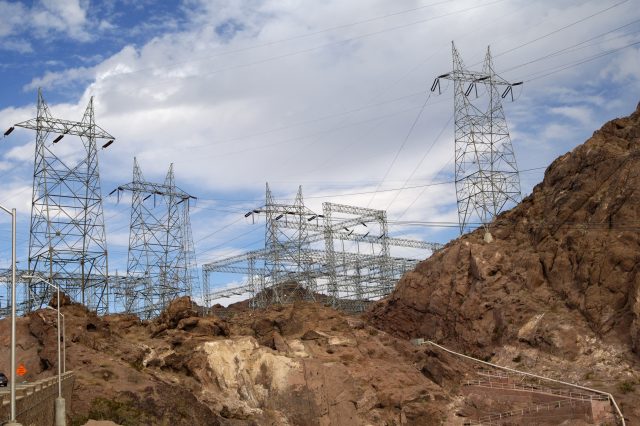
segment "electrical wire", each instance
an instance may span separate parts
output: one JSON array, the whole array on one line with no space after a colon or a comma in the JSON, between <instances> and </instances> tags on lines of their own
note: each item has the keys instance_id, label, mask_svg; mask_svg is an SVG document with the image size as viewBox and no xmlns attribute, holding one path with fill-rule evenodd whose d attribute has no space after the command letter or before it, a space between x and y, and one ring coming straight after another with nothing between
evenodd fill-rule
<instances>
[{"instance_id":1,"label":"electrical wire","mask_svg":"<svg viewBox=\"0 0 640 426\"><path fill-rule=\"evenodd\" d=\"M406 187L413 177L417 172L422 165L424 161L444 132L448 127L454 117L452 114L450 117L437 135L429 146L425 153L420 160L409 176L403 184L403 187ZM397 199L402 191L401 188L395 195L394 197L387 206L386 210L388 210L391 206Z\"/></svg>"},{"instance_id":2,"label":"electrical wire","mask_svg":"<svg viewBox=\"0 0 640 426\"><path fill-rule=\"evenodd\" d=\"M194 244L199 242L212 236L228 228L242 220L244 218L240 218L236 220L218 229L217 229L209 234L205 235L205 236L200 238L194 242Z\"/></svg>"},{"instance_id":3,"label":"electrical wire","mask_svg":"<svg viewBox=\"0 0 640 426\"><path fill-rule=\"evenodd\" d=\"M197 79L224 72L233 71L266 63L303 54L323 49L337 45L350 43L354 41L394 31L429 22L438 19L455 15L461 13L465 13L476 9L485 7L506 1L504 0L495 0L484 4L473 6L420 20L375 31L343 39L322 44L308 48L272 56L258 60L216 69L198 74L180 77L181 81ZM136 85L137 89L144 88L151 88L166 85L173 82L175 78L169 78L149 84ZM119 74L114 75L116 78Z\"/></svg>"},{"instance_id":4,"label":"electrical wire","mask_svg":"<svg viewBox=\"0 0 640 426\"><path fill-rule=\"evenodd\" d=\"M417 115L413 121L400 146L396 152L393 159L389 165L386 171L378 185L367 206L368 208L374 199L376 195L377 190L379 190L382 185L388 176L388 175L395 164L400 154L404 148L411 135L425 108L428 102L431 97L432 92L429 92Z\"/></svg>"},{"instance_id":5,"label":"electrical wire","mask_svg":"<svg viewBox=\"0 0 640 426\"><path fill-rule=\"evenodd\" d=\"M561 53L569 51L573 52L574 50L570 50L605 36L609 34L634 24L640 22L640 19L639 19L605 32L597 35L588 39L564 48L545 55L530 61L525 62L518 65L507 68L501 71L504 73L509 72L514 70L540 61L557 56ZM619 36L615 38L623 37L638 32L638 30L628 33L622 34ZM583 46L582 48L594 46L592 45ZM604 40L607 42L612 40Z\"/></svg>"},{"instance_id":6,"label":"electrical wire","mask_svg":"<svg viewBox=\"0 0 640 426\"><path fill-rule=\"evenodd\" d=\"M216 155L218 158L223 156L236 155L249 152L271 148L316 136L321 136L333 133L342 130L373 122L379 123L383 120L407 113L413 111L419 107L410 107L394 112L373 117L358 121L331 127L327 129L321 130L310 134L288 138L265 144L254 147L250 147L224 153L220 153ZM199 146L208 146L206 145L194 145L189 147L189 149L198 147ZM173 149L181 150L185 148L174 147ZM310 142L317 142L317 139L314 139Z\"/></svg>"},{"instance_id":7,"label":"electrical wire","mask_svg":"<svg viewBox=\"0 0 640 426\"><path fill-rule=\"evenodd\" d=\"M197 58L191 58L187 60L180 61L176 61L162 68L166 70L174 69L182 65L195 62L212 59L219 57L262 48L310 37L328 32L334 31L381 20L391 17L402 15L439 5L453 2L453 0L445 0L391 13L331 27L276 40L228 50ZM120 73L116 76L122 76L131 75L143 72L156 71L158 67L146 67Z\"/></svg>"},{"instance_id":8,"label":"electrical wire","mask_svg":"<svg viewBox=\"0 0 640 426\"><path fill-rule=\"evenodd\" d=\"M575 67L584 64L607 56L618 52L623 50L640 44L640 40L621 47L613 49L593 55L589 57L567 64L561 65L550 69L554 71L550 71L542 74L538 73L534 73L524 77L524 82L531 82Z\"/></svg>"},{"instance_id":9,"label":"electrical wire","mask_svg":"<svg viewBox=\"0 0 640 426\"><path fill-rule=\"evenodd\" d=\"M555 30L551 31L533 39L509 49L506 50L493 55L493 59L512 52L546 38L558 33L606 12L622 5L628 2L630 0L624 0L613 5L598 11L585 17L581 18Z\"/></svg>"}]
</instances>

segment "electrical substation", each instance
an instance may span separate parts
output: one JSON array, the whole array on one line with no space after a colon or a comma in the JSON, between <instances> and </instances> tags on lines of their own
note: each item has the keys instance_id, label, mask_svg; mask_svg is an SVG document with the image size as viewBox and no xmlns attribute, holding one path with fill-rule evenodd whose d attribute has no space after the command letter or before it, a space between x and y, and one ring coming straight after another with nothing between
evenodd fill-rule
<instances>
[{"instance_id":1,"label":"electrical substation","mask_svg":"<svg viewBox=\"0 0 640 426\"><path fill-rule=\"evenodd\" d=\"M254 223L265 223L264 248L204 263L200 285L190 219L190 204L196 197L177 187L172 164L163 183L146 182L137 159L133 161L132 182L120 185L109 194L119 200L124 192L131 195L128 256L126 274L110 272L98 162L98 140L104 150L112 145L116 138L96 124L92 98L80 122L54 118L39 90L36 118L16 124L4 133L6 138L15 126L35 130L36 136L28 261L27 268L18 271L18 276L37 275L60 287L70 298L99 313L126 312L145 318L156 317L175 297L190 296L209 308L225 298L243 295L250 298L251 308L262 308L270 304L285 304L297 300L318 301L346 311L361 312L371 303L389 294L400 277L443 245L439 243L389 236L387 213L383 210L325 202L320 212L305 207L301 186L292 204L276 202L267 183L264 204L247 212L244 216ZM441 80L453 81L454 98L455 182L459 229L462 234L476 219L485 229L487 242L491 240L490 227L495 216L520 200L519 174L501 100L513 96L513 87L523 83L511 83L496 75L489 48L481 71L467 70L456 48L452 44L453 70L436 78L430 90L441 92ZM22 279L21 311L28 312L47 304L53 291L39 280ZM81 140L80 156L61 155L58 150L61 140L73 138ZM421 258L392 256L392 248L421 249ZM0 280L9 283L11 271L3 271ZM228 286L230 273L239 276L234 286Z\"/></svg>"}]
</instances>

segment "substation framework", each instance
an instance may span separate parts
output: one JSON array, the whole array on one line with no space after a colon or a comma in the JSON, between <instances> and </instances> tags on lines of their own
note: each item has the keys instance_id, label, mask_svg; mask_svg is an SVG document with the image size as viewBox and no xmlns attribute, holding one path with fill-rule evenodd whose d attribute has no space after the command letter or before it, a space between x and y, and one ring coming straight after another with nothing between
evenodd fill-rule
<instances>
[{"instance_id":1,"label":"substation framework","mask_svg":"<svg viewBox=\"0 0 640 426\"><path fill-rule=\"evenodd\" d=\"M519 173L501 101L509 95L513 98L513 88L523 82L510 83L495 73L490 49L487 48L482 71L471 71L466 68L455 46L452 41L453 71L436 77L430 90L441 92L440 79L453 80L454 93L455 161L455 180L457 205L460 233L464 232L473 219L477 219L488 233L492 220L507 206L517 204L521 197Z\"/></svg>"},{"instance_id":2,"label":"substation framework","mask_svg":"<svg viewBox=\"0 0 640 426\"><path fill-rule=\"evenodd\" d=\"M199 282L189 213L191 200L197 199L176 186L172 163L169 168L164 183L160 184L146 181L136 158L134 158L132 182L119 186L109 194L117 193L118 201L122 192L130 192L132 197L131 206L130 233L126 276L117 277L113 286L115 297L122 301L125 312L133 313L143 318L150 318L159 314L175 298L186 295L192 296L194 291L199 287Z\"/></svg>"},{"instance_id":3,"label":"substation framework","mask_svg":"<svg viewBox=\"0 0 640 426\"><path fill-rule=\"evenodd\" d=\"M6 137L16 126L36 131L36 139L28 263L27 274L37 274L57 285L70 297L99 313L107 312L108 267L107 250L98 162L97 142L104 139L103 149L112 144L115 138L95 123L93 98L90 99L81 121L70 121L53 117L39 89L36 118L16 124L5 133ZM26 284L24 298L27 311L47 303L53 290L41 282L30 280ZM83 150L78 160L76 148L65 150L59 146L74 143L68 140L71 135L80 138Z\"/></svg>"},{"instance_id":4,"label":"substation framework","mask_svg":"<svg viewBox=\"0 0 640 426\"><path fill-rule=\"evenodd\" d=\"M203 264L203 279L205 305L209 308L214 301L232 296L250 294L252 307L261 308L271 304L283 304L299 299L320 301L344 310L358 312L364 310L369 303L389 294L402 274L414 268L421 260L390 256L390 247L407 247L427 250L432 252L441 248L440 244L407 239L388 237L386 211L332 203L323 203L322 214L315 213L304 206L301 187L293 204L276 203L267 184L265 205L246 213L246 217L264 214L266 219L265 230L265 248ZM210 291L213 274L242 274L244 281L241 285L216 291Z\"/></svg>"}]
</instances>

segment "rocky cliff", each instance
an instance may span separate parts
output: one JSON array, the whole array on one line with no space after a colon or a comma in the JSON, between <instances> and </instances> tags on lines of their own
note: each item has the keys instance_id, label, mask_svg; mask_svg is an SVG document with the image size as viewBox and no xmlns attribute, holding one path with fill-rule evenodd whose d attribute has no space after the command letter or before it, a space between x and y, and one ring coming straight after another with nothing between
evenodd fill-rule
<instances>
[{"instance_id":1,"label":"rocky cliff","mask_svg":"<svg viewBox=\"0 0 640 426\"><path fill-rule=\"evenodd\" d=\"M496 241L485 243L482 229L457 239L401 279L392 295L374 306L368 317L372 324L397 336L430 338L477 356L571 380L607 388L620 395L629 414L637 419L640 412L632 401L634 383L640 383L640 151L640 107L630 116L608 122L586 142L553 162L546 171L544 179L520 205L500 215L490 229Z\"/></svg>"}]
</instances>

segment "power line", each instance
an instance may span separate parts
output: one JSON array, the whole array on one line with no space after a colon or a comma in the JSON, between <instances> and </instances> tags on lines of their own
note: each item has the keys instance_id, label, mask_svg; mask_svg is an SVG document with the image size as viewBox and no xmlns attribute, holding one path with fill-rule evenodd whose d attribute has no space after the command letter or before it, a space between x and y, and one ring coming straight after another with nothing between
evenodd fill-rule
<instances>
[{"instance_id":1,"label":"power line","mask_svg":"<svg viewBox=\"0 0 640 426\"><path fill-rule=\"evenodd\" d=\"M535 75L540 73L531 74L525 77L525 82L529 82L537 80L557 73L574 67L580 65L593 61L620 51L640 44L640 41L636 41L619 48L613 49L593 55L589 57L579 60L575 62L558 66L550 69L554 70L543 74Z\"/></svg>"},{"instance_id":2,"label":"power line","mask_svg":"<svg viewBox=\"0 0 640 426\"><path fill-rule=\"evenodd\" d=\"M496 58L512 52L521 48L558 33L564 30L586 21L592 18L608 11L628 2L630 0L624 0L606 8L600 10L592 14L572 22L562 27L542 35L536 38L494 55L494 58Z\"/></svg>"},{"instance_id":3,"label":"power line","mask_svg":"<svg viewBox=\"0 0 640 426\"><path fill-rule=\"evenodd\" d=\"M431 93L429 93L412 123L399 148L398 148L392 161L389 165L386 171L378 185L375 192L379 189L386 179L389 173L395 164L399 155L404 148L406 144L422 114L428 102L431 97ZM376 193L374 193L367 205L368 208L375 197Z\"/></svg>"},{"instance_id":4,"label":"power line","mask_svg":"<svg viewBox=\"0 0 640 426\"><path fill-rule=\"evenodd\" d=\"M222 68L215 69L207 72L189 76L181 77L181 81L199 78L225 72L249 67L273 61L303 54L318 50L338 44L346 44L354 41L388 32L399 30L432 21L441 18L447 17L503 2L506 0L496 0L491 2L462 9L450 12L440 15L420 20L359 35L344 39L326 43L304 49L273 56L254 61L244 63ZM150 84L142 85L137 85L138 88L142 87L147 88L160 86L173 81L172 78ZM117 77L124 74L117 74L112 77Z\"/></svg>"},{"instance_id":5,"label":"power line","mask_svg":"<svg viewBox=\"0 0 640 426\"><path fill-rule=\"evenodd\" d=\"M569 51L576 51L574 50L570 50L575 48L584 44L602 37L606 35L639 22L640 22L640 19L639 19L600 34L580 42L556 51L545 55L536 59L526 62L520 64L503 70L503 72L508 72L539 61L553 57L558 56L562 53ZM637 30L630 33L625 33L615 38L623 37L637 32L639 31ZM581 47L582 48L594 46L592 45L594 44ZM611 41L610 39L605 41Z\"/></svg>"},{"instance_id":6,"label":"power line","mask_svg":"<svg viewBox=\"0 0 640 426\"><path fill-rule=\"evenodd\" d=\"M243 237L260 229L260 228L256 227L248 231L238 235L233 238L227 240L215 246L205 249L200 252L200 256L201 256L206 253L210 252L227 244L231 242L239 239ZM249 244L252 245L256 243L254 243ZM258 242L259 242L263 240L259 240Z\"/></svg>"},{"instance_id":7,"label":"power line","mask_svg":"<svg viewBox=\"0 0 640 426\"><path fill-rule=\"evenodd\" d=\"M225 50L221 52L197 58L193 58L186 60L174 62L162 68L168 70L189 63L211 59L216 57L225 56L233 54L262 48L295 40L302 39L337 30L385 19L391 17L409 13L439 5L453 2L453 0L445 0L395 12L345 24L335 26L289 37L276 40L233 49ZM117 74L117 76L123 76L135 74L142 72L158 70L156 67L146 67L124 72ZM338 43L341 41L337 41L333 43Z\"/></svg>"},{"instance_id":8,"label":"power line","mask_svg":"<svg viewBox=\"0 0 640 426\"><path fill-rule=\"evenodd\" d=\"M262 144L258 146L241 149L220 154L216 154L216 157L220 157L239 154L258 150L262 150L289 143L309 138L315 136L319 136L333 133L337 131L353 127L372 122L380 122L381 120L389 118L413 111L419 107L410 107L393 112L342 125L330 127L310 134L288 138L266 144ZM206 144L189 146L189 149L207 146ZM174 146L169 149L180 150L185 149L175 146ZM434 102L433 104L444 102L442 101Z\"/></svg>"},{"instance_id":9,"label":"power line","mask_svg":"<svg viewBox=\"0 0 640 426\"><path fill-rule=\"evenodd\" d=\"M455 184L455 180L448 180L446 181L434 182L426 184L400 187L396 188L382 189L377 192L388 192L404 190L451 184ZM358 195L365 195L375 193L374 189L369 191L364 191L347 193L326 195L306 196L305 194L305 199L314 199L333 198ZM245 202L259 202L264 200L256 199L202 199L200 200L213 201ZM526 172L543 169L547 167L546 166L520 170L521 173ZM289 201L293 199L285 199Z\"/></svg>"},{"instance_id":10,"label":"power line","mask_svg":"<svg viewBox=\"0 0 640 426\"><path fill-rule=\"evenodd\" d=\"M244 218L240 218L208 234L203 237L202 237L195 241L195 243L197 243L214 235L228 228L242 220Z\"/></svg>"},{"instance_id":11,"label":"power line","mask_svg":"<svg viewBox=\"0 0 640 426\"><path fill-rule=\"evenodd\" d=\"M453 118L452 114L445 124L429 146L425 153L420 160L409 176L403 184L403 187L406 187L409 182L421 166L424 161L444 132L448 128L449 124ZM402 191L401 188L387 206L387 211L391 206L395 202Z\"/></svg>"},{"instance_id":12,"label":"power line","mask_svg":"<svg viewBox=\"0 0 640 426\"><path fill-rule=\"evenodd\" d=\"M609 222L566 221L542 220L533 221L528 218L527 223L533 226L560 227L573 229L598 230L608 230L612 229L619 230L636 231L640 230L640 222L615 222L610 224ZM388 225L407 226L415 226L441 228L456 228L459 226L457 222L445 221L396 221L390 220ZM516 218L511 220L502 218L498 218L492 225L492 227L498 227L511 226L515 223L520 223ZM474 226L481 226L481 222L472 222L467 225Z\"/></svg>"},{"instance_id":13,"label":"power line","mask_svg":"<svg viewBox=\"0 0 640 426\"><path fill-rule=\"evenodd\" d=\"M438 49L437 48L432 50L432 54L427 57L422 61L414 66L401 77L389 85L387 89L393 86L404 79L408 75L411 73L419 66L435 55ZM327 165L332 158L335 158L336 155L344 153L351 144L345 144L336 152L325 160L322 164L311 170L308 170L308 172L312 172L321 169ZM498 19L503 19L507 16L521 9L517 9L503 16ZM478 31L476 27L473 31L469 31L464 35L468 35ZM378 125L371 127L367 133L373 132ZM302 146L307 146L315 142L312 140ZM362 137L358 139L366 139ZM320 138L316 138L315 141L316 141ZM346 119L340 123L346 121ZM293 159L293 156L289 157ZM381 93L385 92L386 90L382 92Z\"/></svg>"},{"instance_id":14,"label":"power line","mask_svg":"<svg viewBox=\"0 0 640 426\"><path fill-rule=\"evenodd\" d=\"M408 99L420 95L424 95L424 90L419 92L416 92L380 102L368 104L348 110L329 114L306 120L296 122L291 124L254 133L226 139L214 142L217 145L219 145L236 142L242 140L265 135L297 127L304 125L326 120L347 115L375 107ZM205 146L210 146L210 144L204 144L200 145L194 145L190 147Z\"/></svg>"}]
</instances>

